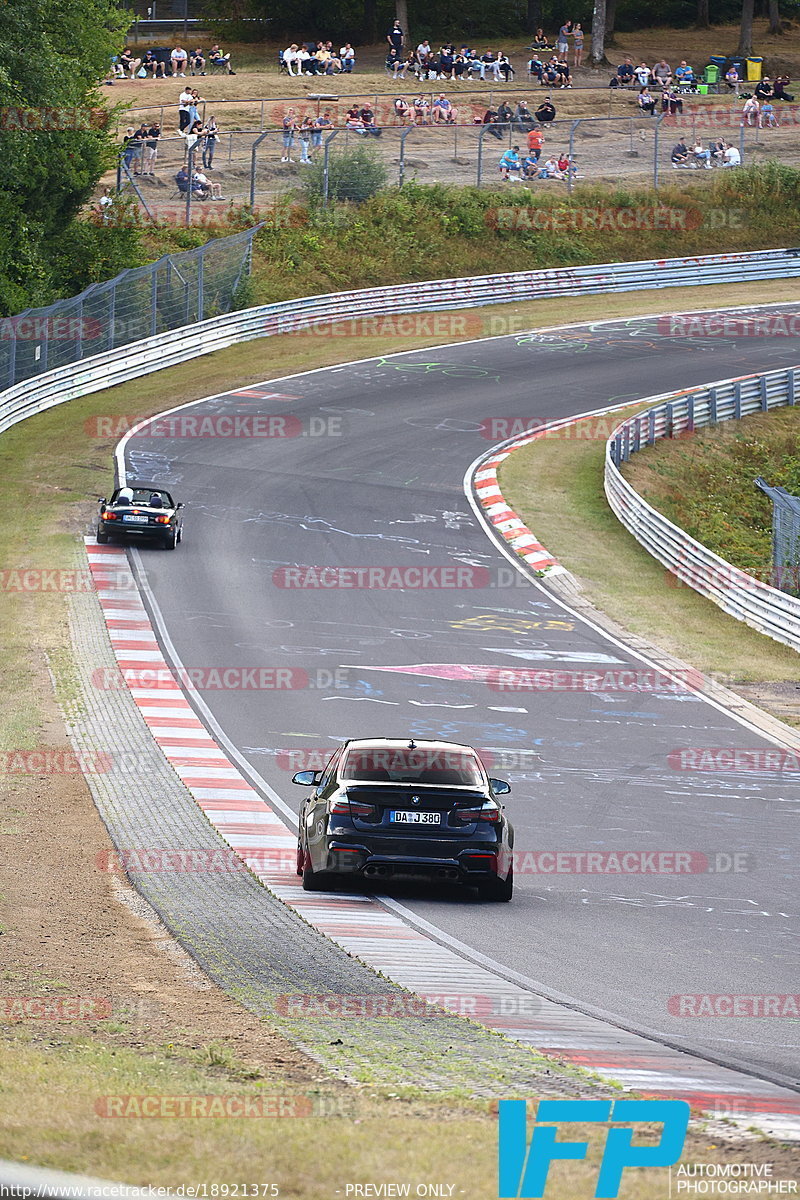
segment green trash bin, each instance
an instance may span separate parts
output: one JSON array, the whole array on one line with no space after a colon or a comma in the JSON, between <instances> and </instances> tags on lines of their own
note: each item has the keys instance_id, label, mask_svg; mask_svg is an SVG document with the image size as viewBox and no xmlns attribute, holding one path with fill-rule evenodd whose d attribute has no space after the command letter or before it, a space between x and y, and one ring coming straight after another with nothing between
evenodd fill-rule
<instances>
[{"instance_id":1,"label":"green trash bin","mask_svg":"<svg viewBox=\"0 0 800 1200\"><path fill-rule=\"evenodd\" d=\"M704 74L704 81L706 85L714 85L719 82L720 74L720 69L718 65L714 64L710 64L705 67Z\"/></svg>"},{"instance_id":2,"label":"green trash bin","mask_svg":"<svg viewBox=\"0 0 800 1200\"><path fill-rule=\"evenodd\" d=\"M761 80L762 76L763 57L748 57L746 61L747 77L747 82L757 82Z\"/></svg>"},{"instance_id":3,"label":"green trash bin","mask_svg":"<svg viewBox=\"0 0 800 1200\"><path fill-rule=\"evenodd\" d=\"M697 90L698 94L703 95L709 95L709 85L705 83L697 84Z\"/></svg>"}]
</instances>

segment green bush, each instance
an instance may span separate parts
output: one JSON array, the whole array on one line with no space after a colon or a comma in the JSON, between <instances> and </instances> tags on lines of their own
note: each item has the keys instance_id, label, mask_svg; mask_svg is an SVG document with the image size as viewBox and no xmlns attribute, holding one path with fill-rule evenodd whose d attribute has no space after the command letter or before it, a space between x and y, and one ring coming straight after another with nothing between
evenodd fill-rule
<instances>
[{"instance_id":1,"label":"green bush","mask_svg":"<svg viewBox=\"0 0 800 1200\"><path fill-rule=\"evenodd\" d=\"M361 204L372 197L387 184L387 170L368 145L359 145L351 149L331 152L329 156L328 185L328 200L333 201L348 201ZM317 202L324 196L324 164L321 158L312 164L304 175L303 186L311 202Z\"/></svg>"}]
</instances>

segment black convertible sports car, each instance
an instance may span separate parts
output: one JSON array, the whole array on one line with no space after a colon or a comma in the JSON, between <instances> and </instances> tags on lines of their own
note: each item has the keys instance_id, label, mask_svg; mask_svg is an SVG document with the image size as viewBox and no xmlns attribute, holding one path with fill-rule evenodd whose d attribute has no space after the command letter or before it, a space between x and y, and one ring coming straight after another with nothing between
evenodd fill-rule
<instances>
[{"instance_id":1,"label":"black convertible sports car","mask_svg":"<svg viewBox=\"0 0 800 1200\"><path fill-rule=\"evenodd\" d=\"M157 540L167 549L172 550L182 539L182 503L175 503L170 493L157 485L146 483L132 483L125 487L116 489L109 500L101 498L96 535L98 543L106 544L110 537L134 537L138 539Z\"/></svg>"},{"instance_id":2,"label":"black convertible sports car","mask_svg":"<svg viewBox=\"0 0 800 1200\"><path fill-rule=\"evenodd\" d=\"M384 739L349 740L338 749L323 771L299 771L292 782L312 789L300 809L297 870L307 891L326 890L337 877L395 880L422 879L459 882L477 888L485 899L509 901L513 890L513 829L496 797L511 791L507 781L489 778L474 748L445 742Z\"/></svg>"}]
</instances>

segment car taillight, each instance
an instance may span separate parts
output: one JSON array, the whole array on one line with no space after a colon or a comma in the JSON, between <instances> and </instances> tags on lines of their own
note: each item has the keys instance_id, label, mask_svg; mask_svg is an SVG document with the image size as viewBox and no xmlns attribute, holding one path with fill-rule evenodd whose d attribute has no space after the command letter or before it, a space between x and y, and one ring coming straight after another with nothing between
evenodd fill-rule
<instances>
[{"instance_id":1,"label":"car taillight","mask_svg":"<svg viewBox=\"0 0 800 1200\"><path fill-rule=\"evenodd\" d=\"M166 515L159 515L155 517L155 522L164 525L169 524L170 518Z\"/></svg>"},{"instance_id":2,"label":"car taillight","mask_svg":"<svg viewBox=\"0 0 800 1200\"><path fill-rule=\"evenodd\" d=\"M479 807L471 808L457 809L457 814L460 819L467 822L486 821L486 822L497 823L501 818L501 812L499 806L493 801L489 801Z\"/></svg>"},{"instance_id":3,"label":"car taillight","mask_svg":"<svg viewBox=\"0 0 800 1200\"><path fill-rule=\"evenodd\" d=\"M117 514L113 512L105 509L102 513L102 520L113 520L117 519Z\"/></svg>"},{"instance_id":4,"label":"car taillight","mask_svg":"<svg viewBox=\"0 0 800 1200\"><path fill-rule=\"evenodd\" d=\"M374 816L375 810L373 805L350 800L344 797L340 797L329 801L329 814L345 815L355 817L369 817Z\"/></svg>"}]
</instances>

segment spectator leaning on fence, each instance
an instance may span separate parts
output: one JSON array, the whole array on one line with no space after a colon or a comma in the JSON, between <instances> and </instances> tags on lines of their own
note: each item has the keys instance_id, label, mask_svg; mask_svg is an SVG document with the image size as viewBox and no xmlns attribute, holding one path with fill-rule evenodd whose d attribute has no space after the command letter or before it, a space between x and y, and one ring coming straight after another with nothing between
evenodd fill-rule
<instances>
[{"instance_id":1,"label":"spectator leaning on fence","mask_svg":"<svg viewBox=\"0 0 800 1200\"><path fill-rule=\"evenodd\" d=\"M154 176L155 172L155 165L157 157L158 143L161 137L161 130L159 122L154 122L147 130L147 138L144 144L144 154L142 171L142 175Z\"/></svg>"},{"instance_id":2,"label":"spectator leaning on fence","mask_svg":"<svg viewBox=\"0 0 800 1200\"><path fill-rule=\"evenodd\" d=\"M291 153L295 134L297 130L296 112L294 108L289 108L282 120L282 136L283 152L281 162L292 162Z\"/></svg>"},{"instance_id":3,"label":"spectator leaning on fence","mask_svg":"<svg viewBox=\"0 0 800 1200\"><path fill-rule=\"evenodd\" d=\"M202 162L204 170L213 170L213 159L218 139L219 141L218 127L214 116L210 115L202 131Z\"/></svg>"},{"instance_id":4,"label":"spectator leaning on fence","mask_svg":"<svg viewBox=\"0 0 800 1200\"><path fill-rule=\"evenodd\" d=\"M178 104L179 132L184 132L189 126L191 122L191 109L193 102L193 95L191 90L187 84L180 94Z\"/></svg>"}]
</instances>

